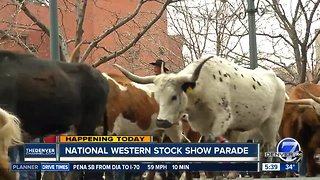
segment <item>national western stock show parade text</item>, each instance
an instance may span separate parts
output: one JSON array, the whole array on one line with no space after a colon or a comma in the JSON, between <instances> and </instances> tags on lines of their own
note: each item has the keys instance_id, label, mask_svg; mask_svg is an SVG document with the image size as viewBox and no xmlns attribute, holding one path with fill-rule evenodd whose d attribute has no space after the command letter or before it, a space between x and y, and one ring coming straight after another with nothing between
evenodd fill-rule
<instances>
[{"instance_id":1,"label":"national western stock show parade text","mask_svg":"<svg viewBox=\"0 0 320 180\"><path fill-rule=\"evenodd\" d=\"M169 171L198 171L202 170L209 171L229 171L233 170L240 171L260 171L259 160L259 155L260 149L259 144L252 143L242 144L212 143L203 143L199 144L187 143L153 143L153 136L56 136L56 143L28 143L24 145L24 162L14 163L10 166L13 171L20 171L24 170L35 171L112 171L116 170L121 171L138 171L155 170L160 171L164 170Z\"/></svg>"}]
</instances>

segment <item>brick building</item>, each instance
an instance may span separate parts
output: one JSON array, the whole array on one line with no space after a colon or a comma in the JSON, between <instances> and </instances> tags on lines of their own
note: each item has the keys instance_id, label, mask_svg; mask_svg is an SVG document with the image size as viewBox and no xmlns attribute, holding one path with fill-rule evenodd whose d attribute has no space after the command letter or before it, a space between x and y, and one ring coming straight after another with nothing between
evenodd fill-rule
<instances>
[{"instance_id":1,"label":"brick building","mask_svg":"<svg viewBox=\"0 0 320 180\"><path fill-rule=\"evenodd\" d=\"M131 70L133 72L139 74L152 74L152 68L147 64L157 58L160 58L167 62L168 68L173 71L177 71L183 67L182 52L182 40L177 36L167 36L167 16L165 12L160 19L134 46L121 56L117 57L98 67L101 70L105 72L119 72L113 69L112 65L115 61ZM9 49L15 51L27 51L16 43L18 41L11 40L16 38L23 42L21 46L27 45L37 56L48 58L50 55L50 47L49 38L20 8L16 6L9 0L0 1L1 12L0 10L0 49ZM98 36L115 23L133 13L140 0L102 0L92 1L88 0L83 28L83 40L89 43ZM156 13L161 9L162 5L154 1L150 1L143 5L139 14L131 21L106 37L98 44L100 48L94 48L89 55L85 62L89 64L96 61L101 57L109 54L121 48L131 41L143 27L154 18ZM76 34L76 20L77 10L75 4L75 0L68 1L64 0L59 0L58 4L59 8L59 29L64 39L68 42L68 51L70 54L74 47L73 41ZM49 9L47 5L39 3L30 2L25 5L30 12L35 17L49 29ZM88 43L81 46L80 57L88 47Z\"/></svg>"}]
</instances>

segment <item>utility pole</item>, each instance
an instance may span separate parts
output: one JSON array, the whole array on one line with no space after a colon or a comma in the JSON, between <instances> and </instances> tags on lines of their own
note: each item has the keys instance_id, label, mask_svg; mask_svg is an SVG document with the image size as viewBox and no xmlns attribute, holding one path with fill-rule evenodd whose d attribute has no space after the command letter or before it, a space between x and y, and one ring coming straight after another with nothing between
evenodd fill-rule
<instances>
[{"instance_id":1,"label":"utility pole","mask_svg":"<svg viewBox=\"0 0 320 180\"><path fill-rule=\"evenodd\" d=\"M59 39L58 22L57 5L57 1L59 0L52 0L49 2L50 20L50 55L51 59L55 61L59 61L60 60L60 56Z\"/></svg>"},{"instance_id":2,"label":"utility pole","mask_svg":"<svg viewBox=\"0 0 320 180\"><path fill-rule=\"evenodd\" d=\"M249 35L249 42L250 60L250 68L253 69L257 68L258 65L257 60L257 51L256 34L256 29L255 18L255 14L257 11L254 4L254 0L247 0L248 4L247 12L248 14Z\"/></svg>"}]
</instances>

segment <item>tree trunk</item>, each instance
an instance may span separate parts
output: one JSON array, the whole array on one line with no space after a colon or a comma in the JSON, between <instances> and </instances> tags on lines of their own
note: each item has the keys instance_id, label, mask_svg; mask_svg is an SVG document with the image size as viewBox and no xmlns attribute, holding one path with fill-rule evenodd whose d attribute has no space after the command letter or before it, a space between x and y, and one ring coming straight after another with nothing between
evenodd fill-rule
<instances>
[{"instance_id":1,"label":"tree trunk","mask_svg":"<svg viewBox=\"0 0 320 180\"><path fill-rule=\"evenodd\" d=\"M306 48L302 47L301 50L301 61L302 59L301 63L300 76L300 81L298 82L303 83L304 83L306 79L306 74L307 58L307 53Z\"/></svg>"}]
</instances>

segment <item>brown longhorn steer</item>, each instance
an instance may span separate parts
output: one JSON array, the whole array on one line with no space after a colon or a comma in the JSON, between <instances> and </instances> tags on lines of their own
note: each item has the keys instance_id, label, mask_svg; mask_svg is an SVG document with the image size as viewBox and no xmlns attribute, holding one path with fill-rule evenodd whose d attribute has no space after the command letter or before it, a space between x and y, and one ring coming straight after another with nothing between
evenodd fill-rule
<instances>
[{"instance_id":1,"label":"brown longhorn steer","mask_svg":"<svg viewBox=\"0 0 320 180\"><path fill-rule=\"evenodd\" d=\"M150 135L157 136L162 130L156 127L156 117L159 109L158 105L152 96L152 85L141 85L134 83L122 76L111 74L104 74L108 82L110 90L108 96L108 100L111 102L107 104L108 114L108 123L107 121L108 130L111 134L122 135ZM173 142L181 142L181 126L173 126L172 128L165 131L165 132Z\"/></svg>"},{"instance_id":2,"label":"brown longhorn steer","mask_svg":"<svg viewBox=\"0 0 320 180\"><path fill-rule=\"evenodd\" d=\"M316 102L318 100L315 96L320 96L320 85L309 83L304 83L296 86L292 88L289 94L290 100L286 102L284 109L283 119L280 128L280 135L282 138L289 137L295 138L300 143L304 156L307 160L307 171L306 176L316 176L317 173L320 173L320 166L315 163L314 157L316 150L320 148L320 122L319 115L315 112L319 111L318 107L320 107ZM314 98L314 102L312 99L309 98Z\"/></svg>"}]
</instances>

